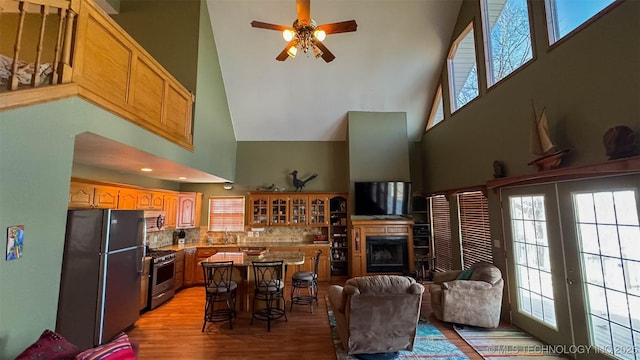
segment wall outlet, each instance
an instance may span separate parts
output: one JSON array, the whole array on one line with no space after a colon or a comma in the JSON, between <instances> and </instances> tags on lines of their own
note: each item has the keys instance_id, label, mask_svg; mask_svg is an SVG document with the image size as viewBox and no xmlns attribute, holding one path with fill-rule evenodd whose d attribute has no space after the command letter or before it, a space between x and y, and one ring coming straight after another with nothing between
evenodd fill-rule
<instances>
[{"instance_id":1,"label":"wall outlet","mask_svg":"<svg viewBox=\"0 0 640 360\"><path fill-rule=\"evenodd\" d=\"M500 248L501 246L501 241L498 239L494 239L493 241L495 249L496 248Z\"/></svg>"}]
</instances>

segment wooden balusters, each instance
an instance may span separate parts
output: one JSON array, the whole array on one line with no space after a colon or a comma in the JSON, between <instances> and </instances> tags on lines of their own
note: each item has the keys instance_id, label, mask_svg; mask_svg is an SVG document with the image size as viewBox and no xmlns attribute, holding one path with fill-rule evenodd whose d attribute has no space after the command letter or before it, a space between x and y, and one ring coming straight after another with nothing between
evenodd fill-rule
<instances>
[{"instance_id":1,"label":"wooden balusters","mask_svg":"<svg viewBox=\"0 0 640 360\"><path fill-rule=\"evenodd\" d=\"M58 28L55 47L54 48L54 60L52 65L53 69L52 78L52 84L58 84L61 71L59 68L61 61L61 54L63 35L63 31L65 28L65 23L67 10L60 8L58 10L59 21L58 22Z\"/></svg>"},{"instance_id":2,"label":"wooden balusters","mask_svg":"<svg viewBox=\"0 0 640 360\"><path fill-rule=\"evenodd\" d=\"M16 40L14 44L14 52L11 78L9 82L9 90L16 90L18 86L17 69L18 71L18 60L19 56L20 48L24 25L24 21L26 14L25 3L21 1L19 4L19 17L18 26L16 34Z\"/></svg>"},{"instance_id":3,"label":"wooden balusters","mask_svg":"<svg viewBox=\"0 0 640 360\"><path fill-rule=\"evenodd\" d=\"M71 50L73 30L73 25L76 13L70 6L66 12L66 22L64 39L63 43L62 60L60 67L59 72L61 76L60 83L67 83L71 82L72 75L71 58Z\"/></svg>"},{"instance_id":4,"label":"wooden balusters","mask_svg":"<svg viewBox=\"0 0 640 360\"><path fill-rule=\"evenodd\" d=\"M46 26L46 19L49 9L49 5L40 5L41 20L40 29L38 41L36 49L36 56L34 64L33 73L31 81L31 87L38 87L40 84L40 69L41 57L44 40L44 34Z\"/></svg>"}]
</instances>

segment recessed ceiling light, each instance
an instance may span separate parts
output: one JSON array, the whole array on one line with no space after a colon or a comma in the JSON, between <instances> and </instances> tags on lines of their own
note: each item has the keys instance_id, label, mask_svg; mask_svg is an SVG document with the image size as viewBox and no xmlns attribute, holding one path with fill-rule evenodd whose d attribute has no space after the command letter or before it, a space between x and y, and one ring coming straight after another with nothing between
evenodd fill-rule
<instances>
[{"instance_id":1,"label":"recessed ceiling light","mask_svg":"<svg viewBox=\"0 0 640 360\"><path fill-rule=\"evenodd\" d=\"M154 171L150 168L141 168L140 170L144 172L149 172Z\"/></svg>"},{"instance_id":2,"label":"recessed ceiling light","mask_svg":"<svg viewBox=\"0 0 640 360\"><path fill-rule=\"evenodd\" d=\"M186 180L187 178L188 177L181 176L177 178L180 180Z\"/></svg>"}]
</instances>

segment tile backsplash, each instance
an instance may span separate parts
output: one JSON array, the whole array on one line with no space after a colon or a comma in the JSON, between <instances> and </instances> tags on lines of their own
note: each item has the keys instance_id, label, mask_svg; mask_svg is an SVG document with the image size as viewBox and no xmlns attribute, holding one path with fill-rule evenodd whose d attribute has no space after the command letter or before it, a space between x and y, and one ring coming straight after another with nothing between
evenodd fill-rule
<instances>
[{"instance_id":1,"label":"tile backsplash","mask_svg":"<svg viewBox=\"0 0 640 360\"><path fill-rule=\"evenodd\" d=\"M247 227L245 232L230 232L226 234L223 232L208 232L206 226L201 228L183 229L185 232L185 244L194 244L196 243L207 244L207 238L210 238L210 244L220 244L235 243L246 246L250 246L253 244L270 243L274 242L281 243L295 243L306 242L311 243L316 235L322 235L325 228L319 227L264 227L264 231L253 232L254 237L249 237L247 233L251 231L251 227ZM147 233L147 245L151 248L158 248L177 244L177 240L174 241L174 233L180 230L171 229L162 231Z\"/></svg>"}]
</instances>

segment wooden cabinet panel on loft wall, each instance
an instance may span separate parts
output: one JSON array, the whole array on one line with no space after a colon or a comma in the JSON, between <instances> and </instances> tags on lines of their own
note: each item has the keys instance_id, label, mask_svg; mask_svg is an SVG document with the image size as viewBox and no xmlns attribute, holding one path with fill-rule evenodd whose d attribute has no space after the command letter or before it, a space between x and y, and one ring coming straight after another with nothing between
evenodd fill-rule
<instances>
[{"instance_id":1,"label":"wooden cabinet panel on loft wall","mask_svg":"<svg viewBox=\"0 0 640 360\"><path fill-rule=\"evenodd\" d=\"M194 96L183 86L111 18L103 15L92 1L84 1L80 9L77 19L77 28L73 52L73 69L72 82L77 83L80 96L136 124L189 150L193 151L192 134L192 111Z\"/></svg>"}]
</instances>

